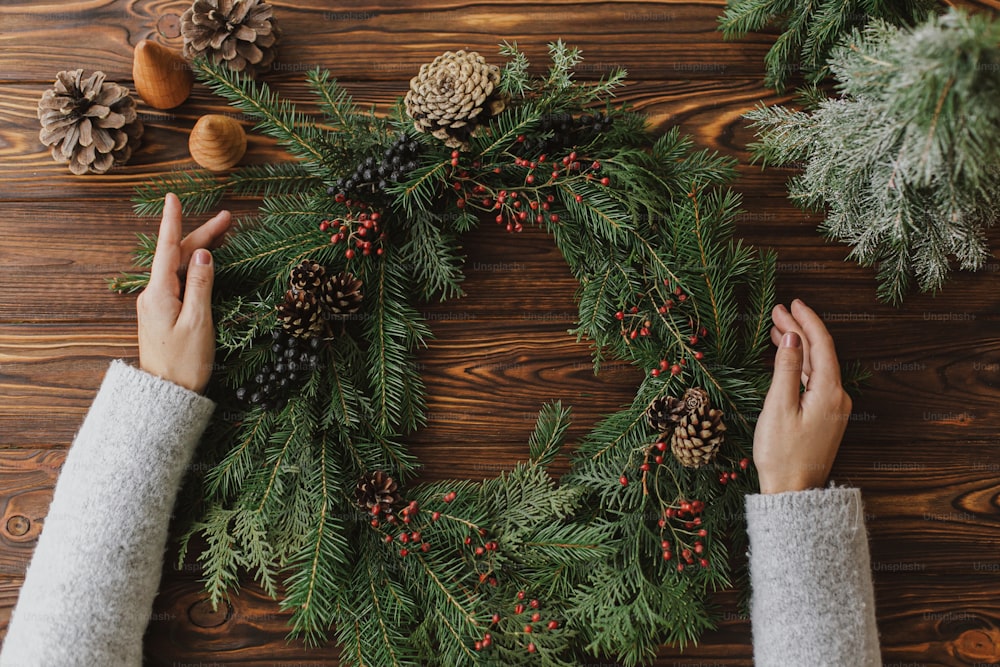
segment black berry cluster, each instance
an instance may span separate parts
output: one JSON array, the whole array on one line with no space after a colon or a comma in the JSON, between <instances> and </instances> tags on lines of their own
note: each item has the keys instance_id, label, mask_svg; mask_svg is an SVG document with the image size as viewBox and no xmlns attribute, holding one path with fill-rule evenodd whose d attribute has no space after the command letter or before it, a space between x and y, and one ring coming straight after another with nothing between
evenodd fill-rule
<instances>
[{"instance_id":1,"label":"black berry cluster","mask_svg":"<svg viewBox=\"0 0 1000 667\"><path fill-rule=\"evenodd\" d=\"M380 161L375 156L369 156L356 167L353 174L339 179L334 186L327 189L330 195L341 195L349 199L359 199L367 201L384 192L390 183L402 181L407 173L416 168L421 150L421 144L403 132L390 147L385 150Z\"/></svg>"},{"instance_id":2,"label":"black berry cluster","mask_svg":"<svg viewBox=\"0 0 1000 667\"><path fill-rule=\"evenodd\" d=\"M593 114L585 114L577 118L565 113L542 116L536 135L524 142L522 149L524 157L557 153L565 149L588 144L601 134L609 130L613 124L612 118L605 114L598 112Z\"/></svg>"},{"instance_id":3,"label":"black berry cluster","mask_svg":"<svg viewBox=\"0 0 1000 667\"><path fill-rule=\"evenodd\" d=\"M300 386L319 365L319 349L322 343L321 338L299 339L281 330L271 331L272 342L271 349L274 354L274 361L261 368L257 374L236 390L236 399L248 407L258 406L265 410L279 410L285 406L288 394L291 390Z\"/></svg>"}]
</instances>

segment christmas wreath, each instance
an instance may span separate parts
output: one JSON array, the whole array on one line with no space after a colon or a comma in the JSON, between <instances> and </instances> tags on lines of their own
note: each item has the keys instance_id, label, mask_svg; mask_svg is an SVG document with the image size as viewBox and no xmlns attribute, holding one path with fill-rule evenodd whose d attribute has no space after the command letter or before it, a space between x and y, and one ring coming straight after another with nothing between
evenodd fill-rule
<instances>
[{"instance_id":1,"label":"christmas wreath","mask_svg":"<svg viewBox=\"0 0 1000 667\"><path fill-rule=\"evenodd\" d=\"M207 473L190 481L191 523L182 539L181 560L196 548L210 599L218 604L247 572L291 614L291 634L319 644L333 627L345 665L576 665L588 655L613 655L631 666L653 658L658 643L692 643L714 620L705 600L712 591L733 586L744 539L742 498L756 483L749 462L753 425L769 381L759 357L768 341L775 258L732 238L740 198L728 189L734 161L693 147L676 129L651 137L643 116L611 102L624 70L589 84L573 79L581 54L560 42L550 45L551 66L537 77L517 45L501 45L502 68L473 53L447 52L419 70L406 97L386 116L360 110L326 71L311 71L307 78L324 117L306 117L264 84L209 61L195 61L196 75L288 150L294 161L244 167L223 178L204 172L175 173L146 185L137 193L137 213L157 214L165 192L177 192L189 213L214 207L225 192L264 196L258 217L240 221L229 243L215 251L218 367L207 394L221 405L198 451ZM484 221L515 233L530 224L546 228L579 282L577 337L592 342L595 373L606 358L625 360L646 372L631 404L601 421L575 448L571 470L556 481L546 470L562 445L571 412L557 402L541 407L526 460L495 479L414 485L415 462L403 439L424 422L423 384L413 353L432 336L417 304L461 296L461 237ZM111 282L116 291L140 290L148 276L130 272ZM141 234L136 265L150 266L156 239Z\"/></svg>"}]
</instances>

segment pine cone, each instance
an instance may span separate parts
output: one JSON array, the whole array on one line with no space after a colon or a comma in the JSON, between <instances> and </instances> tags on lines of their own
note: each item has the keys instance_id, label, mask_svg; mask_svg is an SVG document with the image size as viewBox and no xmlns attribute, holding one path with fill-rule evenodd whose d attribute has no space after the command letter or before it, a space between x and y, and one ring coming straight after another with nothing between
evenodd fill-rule
<instances>
[{"instance_id":1,"label":"pine cone","mask_svg":"<svg viewBox=\"0 0 1000 667\"><path fill-rule=\"evenodd\" d=\"M308 291L291 289L286 292L284 301L277 306L278 312L278 319L282 326L290 335L300 338L310 338L320 333L323 328L323 321L320 317L320 306L314 293Z\"/></svg>"},{"instance_id":2,"label":"pine cone","mask_svg":"<svg viewBox=\"0 0 1000 667\"><path fill-rule=\"evenodd\" d=\"M707 403L682 416L674 429L671 441L671 452L684 467L699 468L711 462L715 457L724 439L726 427L722 420L723 414L721 410L713 409Z\"/></svg>"},{"instance_id":3,"label":"pine cone","mask_svg":"<svg viewBox=\"0 0 1000 667\"><path fill-rule=\"evenodd\" d=\"M701 388L693 387L687 389L681 399L682 407L683 412L690 413L709 405L710 401L709 395L707 391Z\"/></svg>"},{"instance_id":4,"label":"pine cone","mask_svg":"<svg viewBox=\"0 0 1000 667\"><path fill-rule=\"evenodd\" d=\"M304 290L314 292L318 292L321 288L324 282L326 270L324 266L312 260L303 260L300 264L293 268L290 274L290 283L292 288L296 290Z\"/></svg>"},{"instance_id":5,"label":"pine cone","mask_svg":"<svg viewBox=\"0 0 1000 667\"><path fill-rule=\"evenodd\" d=\"M270 66L276 57L276 44L281 34L273 18L273 6L260 0L196 0L181 16L181 30L184 40L184 54L186 58L204 57L218 64L224 64L234 71L245 71L251 75Z\"/></svg>"},{"instance_id":6,"label":"pine cone","mask_svg":"<svg viewBox=\"0 0 1000 667\"><path fill-rule=\"evenodd\" d=\"M414 126L418 132L430 132L450 147L466 149L477 125L483 124L506 108L506 100L497 89L500 79L500 69L496 66L487 64L484 58L477 53L461 51L445 52L430 63L422 65L417 76L413 77L405 101L407 114L414 120Z\"/></svg>"},{"instance_id":7,"label":"pine cone","mask_svg":"<svg viewBox=\"0 0 1000 667\"><path fill-rule=\"evenodd\" d=\"M647 420L651 427L659 433L668 433L672 431L679 420L686 412L683 401L670 396L653 399L646 412Z\"/></svg>"},{"instance_id":8,"label":"pine cone","mask_svg":"<svg viewBox=\"0 0 1000 667\"><path fill-rule=\"evenodd\" d=\"M334 276L328 277L324 282L322 288L321 302L329 317L338 318L351 314L359 310L363 296L360 290L363 282L349 273L344 272Z\"/></svg>"},{"instance_id":9,"label":"pine cone","mask_svg":"<svg viewBox=\"0 0 1000 667\"><path fill-rule=\"evenodd\" d=\"M89 172L104 173L116 165L124 164L139 145L144 127L136 112L136 105L127 88L105 80L105 73L98 71L85 78L82 69L58 72L54 87L45 91L38 103L37 114L42 126L39 136L41 143L50 147L53 160L68 164L71 172L78 175Z\"/></svg>"},{"instance_id":10,"label":"pine cone","mask_svg":"<svg viewBox=\"0 0 1000 667\"><path fill-rule=\"evenodd\" d=\"M355 492L357 504L361 509L368 510L372 515L385 514L392 514L395 506L401 502L401 496L398 491L398 485L392 478L382 471L376 471L364 475L358 483Z\"/></svg>"}]
</instances>

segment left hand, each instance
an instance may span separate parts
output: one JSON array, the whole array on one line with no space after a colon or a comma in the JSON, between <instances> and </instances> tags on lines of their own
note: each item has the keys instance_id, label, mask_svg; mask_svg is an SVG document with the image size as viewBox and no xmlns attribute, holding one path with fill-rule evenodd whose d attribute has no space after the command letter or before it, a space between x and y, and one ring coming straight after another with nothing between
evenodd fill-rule
<instances>
[{"instance_id":1,"label":"left hand","mask_svg":"<svg viewBox=\"0 0 1000 667\"><path fill-rule=\"evenodd\" d=\"M139 358L139 365L142 370L199 393L204 391L211 376L215 353L215 332L212 319L211 296L214 274L211 253L206 249L218 247L231 223L229 211L222 211L182 239L181 206L177 196L169 192L166 197L149 283L137 299ZM187 268L184 297L182 302L180 275L183 266Z\"/></svg>"}]
</instances>

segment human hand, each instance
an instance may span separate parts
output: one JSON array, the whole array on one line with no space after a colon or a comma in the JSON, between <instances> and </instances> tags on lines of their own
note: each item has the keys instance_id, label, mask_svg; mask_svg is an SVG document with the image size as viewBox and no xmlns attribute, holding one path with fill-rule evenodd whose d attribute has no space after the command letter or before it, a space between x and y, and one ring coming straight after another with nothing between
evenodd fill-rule
<instances>
[{"instance_id":1,"label":"human hand","mask_svg":"<svg viewBox=\"0 0 1000 667\"><path fill-rule=\"evenodd\" d=\"M819 316L799 299L792 301L791 313L781 304L772 311L771 339L777 346L773 379L756 426L753 449L754 461L759 474L761 492L767 494L801 490L825 486L851 411L851 400L841 385L840 371L833 340ZM805 385L805 391L800 394L800 385Z\"/></svg>"},{"instance_id":2,"label":"human hand","mask_svg":"<svg viewBox=\"0 0 1000 667\"><path fill-rule=\"evenodd\" d=\"M211 253L205 248L219 247L231 222L230 212L222 211L182 239L180 200L171 192L166 197L149 283L137 299L139 364L142 370L199 393L203 392L209 381L214 360L215 338L211 308L211 297L214 275ZM180 271L187 268L183 303L181 299Z\"/></svg>"}]
</instances>

